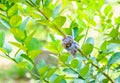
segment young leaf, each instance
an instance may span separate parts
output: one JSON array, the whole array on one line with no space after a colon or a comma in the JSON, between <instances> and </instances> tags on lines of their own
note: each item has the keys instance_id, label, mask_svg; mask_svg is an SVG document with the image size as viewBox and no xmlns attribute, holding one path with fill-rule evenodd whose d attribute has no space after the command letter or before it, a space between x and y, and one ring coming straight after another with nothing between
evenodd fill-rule
<instances>
[{"instance_id":1,"label":"young leaf","mask_svg":"<svg viewBox=\"0 0 120 83\"><path fill-rule=\"evenodd\" d=\"M41 74L42 76L45 75L45 74L47 71L49 67L49 65L46 65L46 66L39 69L40 76Z\"/></svg>"},{"instance_id":2,"label":"young leaf","mask_svg":"<svg viewBox=\"0 0 120 83\"><path fill-rule=\"evenodd\" d=\"M0 51L4 53L5 54L6 54L6 50L5 50L2 48L0 48Z\"/></svg>"},{"instance_id":3,"label":"young leaf","mask_svg":"<svg viewBox=\"0 0 120 83\"><path fill-rule=\"evenodd\" d=\"M50 69L46 75L47 79L48 78L53 75L53 74L56 70L58 68L53 68L51 69Z\"/></svg>"},{"instance_id":4,"label":"young leaf","mask_svg":"<svg viewBox=\"0 0 120 83\"><path fill-rule=\"evenodd\" d=\"M113 8L109 5L107 5L104 10L104 14L107 15L112 9Z\"/></svg>"},{"instance_id":5,"label":"young leaf","mask_svg":"<svg viewBox=\"0 0 120 83\"><path fill-rule=\"evenodd\" d=\"M25 59L29 61L33 64L33 63L32 59L27 56L28 55L23 54L19 55L21 56Z\"/></svg>"},{"instance_id":6,"label":"young leaf","mask_svg":"<svg viewBox=\"0 0 120 83\"><path fill-rule=\"evenodd\" d=\"M12 50L11 44L10 46L9 44L5 42L3 46L3 48L7 51L5 52L10 53Z\"/></svg>"},{"instance_id":7,"label":"young leaf","mask_svg":"<svg viewBox=\"0 0 120 83\"><path fill-rule=\"evenodd\" d=\"M19 28L23 31L24 31L28 22L30 18L31 17L27 17L22 23Z\"/></svg>"},{"instance_id":8,"label":"young leaf","mask_svg":"<svg viewBox=\"0 0 120 83\"><path fill-rule=\"evenodd\" d=\"M44 15L48 18L50 18L52 15L52 10L46 7L44 7L43 10Z\"/></svg>"},{"instance_id":9,"label":"young leaf","mask_svg":"<svg viewBox=\"0 0 120 83\"><path fill-rule=\"evenodd\" d=\"M75 40L78 42L86 35L80 35L76 37Z\"/></svg>"},{"instance_id":10,"label":"young leaf","mask_svg":"<svg viewBox=\"0 0 120 83\"><path fill-rule=\"evenodd\" d=\"M89 37L86 41L86 43L88 43L92 45L94 45L94 39L91 37Z\"/></svg>"},{"instance_id":11,"label":"young leaf","mask_svg":"<svg viewBox=\"0 0 120 83\"><path fill-rule=\"evenodd\" d=\"M48 26L51 28L53 28L53 25L49 22L51 21L45 20L38 20L37 22L43 25Z\"/></svg>"},{"instance_id":12,"label":"young leaf","mask_svg":"<svg viewBox=\"0 0 120 83\"><path fill-rule=\"evenodd\" d=\"M28 51L35 50L39 50L40 48L40 43L38 39L34 38L32 38L29 43L26 44L26 46L28 49Z\"/></svg>"},{"instance_id":13,"label":"young leaf","mask_svg":"<svg viewBox=\"0 0 120 83\"><path fill-rule=\"evenodd\" d=\"M120 52L117 52L113 54L110 58L107 65L108 67L109 69L111 65L119 60L120 60Z\"/></svg>"},{"instance_id":14,"label":"young leaf","mask_svg":"<svg viewBox=\"0 0 120 83\"><path fill-rule=\"evenodd\" d=\"M41 0L36 0L36 4L39 6Z\"/></svg>"},{"instance_id":15,"label":"young leaf","mask_svg":"<svg viewBox=\"0 0 120 83\"><path fill-rule=\"evenodd\" d=\"M25 52L26 52L27 48L19 43L13 42L8 42L11 44L21 49Z\"/></svg>"},{"instance_id":16,"label":"young leaf","mask_svg":"<svg viewBox=\"0 0 120 83\"><path fill-rule=\"evenodd\" d=\"M28 55L31 59L35 59L41 52L41 50L30 50L32 51L28 51Z\"/></svg>"},{"instance_id":17,"label":"young leaf","mask_svg":"<svg viewBox=\"0 0 120 83\"><path fill-rule=\"evenodd\" d=\"M20 41L24 40L25 37L25 33L19 29L17 28L10 28L10 32L14 35L17 40Z\"/></svg>"},{"instance_id":18,"label":"young leaf","mask_svg":"<svg viewBox=\"0 0 120 83\"><path fill-rule=\"evenodd\" d=\"M79 64L79 61L77 59L73 59L70 65L72 68L77 68Z\"/></svg>"},{"instance_id":19,"label":"young leaf","mask_svg":"<svg viewBox=\"0 0 120 83\"><path fill-rule=\"evenodd\" d=\"M72 30L72 35L74 39L78 36L78 27L74 27Z\"/></svg>"},{"instance_id":20,"label":"young leaf","mask_svg":"<svg viewBox=\"0 0 120 83\"><path fill-rule=\"evenodd\" d=\"M30 42L36 31L34 31L28 35L24 42L26 46L29 42Z\"/></svg>"},{"instance_id":21,"label":"young leaf","mask_svg":"<svg viewBox=\"0 0 120 83\"><path fill-rule=\"evenodd\" d=\"M65 76L58 76L54 81L53 83L61 83L61 82L64 77Z\"/></svg>"},{"instance_id":22,"label":"young leaf","mask_svg":"<svg viewBox=\"0 0 120 83\"><path fill-rule=\"evenodd\" d=\"M50 39L53 41L55 41L54 35L50 34L49 35Z\"/></svg>"},{"instance_id":23,"label":"young leaf","mask_svg":"<svg viewBox=\"0 0 120 83\"><path fill-rule=\"evenodd\" d=\"M43 2L43 6L47 7L50 3L52 1L50 0L44 0Z\"/></svg>"},{"instance_id":24,"label":"young leaf","mask_svg":"<svg viewBox=\"0 0 120 83\"><path fill-rule=\"evenodd\" d=\"M82 77L86 77L87 73L88 75L89 68L89 64L88 64L83 68L81 69L80 74Z\"/></svg>"},{"instance_id":25,"label":"young leaf","mask_svg":"<svg viewBox=\"0 0 120 83\"><path fill-rule=\"evenodd\" d=\"M18 13L18 5L16 4L12 6L8 11L9 12L7 12L9 17L10 17Z\"/></svg>"},{"instance_id":26,"label":"young leaf","mask_svg":"<svg viewBox=\"0 0 120 83\"><path fill-rule=\"evenodd\" d=\"M12 27L18 27L22 22L22 17L18 15L15 15L10 18L10 23Z\"/></svg>"},{"instance_id":27,"label":"young leaf","mask_svg":"<svg viewBox=\"0 0 120 83\"><path fill-rule=\"evenodd\" d=\"M3 47L4 42L5 38L5 33L0 31L0 47Z\"/></svg>"},{"instance_id":28,"label":"young leaf","mask_svg":"<svg viewBox=\"0 0 120 83\"><path fill-rule=\"evenodd\" d=\"M51 83L53 83L58 76L58 74L54 74L49 78L50 82Z\"/></svg>"},{"instance_id":29,"label":"young leaf","mask_svg":"<svg viewBox=\"0 0 120 83\"><path fill-rule=\"evenodd\" d=\"M45 60L41 59L43 60L40 60L37 64L37 69L43 68L46 64Z\"/></svg>"},{"instance_id":30,"label":"young leaf","mask_svg":"<svg viewBox=\"0 0 120 83\"><path fill-rule=\"evenodd\" d=\"M9 29L11 27L9 22L7 21L10 19L2 18L0 14L0 19L1 17L0 22L0 23L4 25L5 27Z\"/></svg>"},{"instance_id":31,"label":"young leaf","mask_svg":"<svg viewBox=\"0 0 120 83\"><path fill-rule=\"evenodd\" d=\"M119 28L115 28L114 30L113 28L109 35L114 38L118 38L119 32Z\"/></svg>"},{"instance_id":32,"label":"young leaf","mask_svg":"<svg viewBox=\"0 0 120 83\"><path fill-rule=\"evenodd\" d=\"M62 54L64 55L60 55L59 58L63 63L64 61L64 63L68 61L68 59L69 55L67 54Z\"/></svg>"},{"instance_id":33,"label":"young leaf","mask_svg":"<svg viewBox=\"0 0 120 83\"><path fill-rule=\"evenodd\" d=\"M4 4L0 4L0 9L4 10L4 12L7 8Z\"/></svg>"},{"instance_id":34,"label":"young leaf","mask_svg":"<svg viewBox=\"0 0 120 83\"><path fill-rule=\"evenodd\" d=\"M61 4L60 4L54 8L52 16L54 18L59 14L59 10L61 6Z\"/></svg>"},{"instance_id":35,"label":"young leaf","mask_svg":"<svg viewBox=\"0 0 120 83\"><path fill-rule=\"evenodd\" d=\"M87 55L88 55L92 52L93 48L93 45L88 43L84 44L82 47L82 51Z\"/></svg>"},{"instance_id":36,"label":"young leaf","mask_svg":"<svg viewBox=\"0 0 120 83\"><path fill-rule=\"evenodd\" d=\"M100 49L104 51L105 50L107 49L107 41L104 41L100 47Z\"/></svg>"},{"instance_id":37,"label":"young leaf","mask_svg":"<svg viewBox=\"0 0 120 83\"><path fill-rule=\"evenodd\" d=\"M60 28L63 26L66 20L66 17L62 16L58 16L60 17L56 17L53 21L54 24L55 22L55 26L56 25Z\"/></svg>"},{"instance_id":38,"label":"young leaf","mask_svg":"<svg viewBox=\"0 0 120 83\"><path fill-rule=\"evenodd\" d=\"M27 66L27 62L21 62L16 65L21 68L25 68Z\"/></svg>"}]
</instances>

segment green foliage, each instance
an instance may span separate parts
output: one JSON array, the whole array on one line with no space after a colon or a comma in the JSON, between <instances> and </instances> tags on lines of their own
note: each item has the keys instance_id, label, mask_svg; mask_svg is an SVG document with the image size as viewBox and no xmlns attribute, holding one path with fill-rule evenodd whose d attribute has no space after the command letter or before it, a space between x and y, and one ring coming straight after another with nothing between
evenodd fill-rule
<instances>
[{"instance_id":1,"label":"green foliage","mask_svg":"<svg viewBox=\"0 0 120 83\"><path fill-rule=\"evenodd\" d=\"M110 58L108 62L108 67L112 66L111 65L119 60L120 60L120 52L117 52L113 54Z\"/></svg>"},{"instance_id":2,"label":"green foliage","mask_svg":"<svg viewBox=\"0 0 120 83\"><path fill-rule=\"evenodd\" d=\"M5 37L5 33L4 32L0 32L0 47L2 47L4 43Z\"/></svg>"},{"instance_id":3,"label":"green foliage","mask_svg":"<svg viewBox=\"0 0 120 83\"><path fill-rule=\"evenodd\" d=\"M73 59L70 65L70 66L74 68L78 67L79 63L80 62L76 59Z\"/></svg>"},{"instance_id":4,"label":"green foliage","mask_svg":"<svg viewBox=\"0 0 120 83\"><path fill-rule=\"evenodd\" d=\"M66 20L66 17L62 16L58 16L60 17L56 17L53 21L53 23L55 23L58 27L62 27Z\"/></svg>"},{"instance_id":5,"label":"green foliage","mask_svg":"<svg viewBox=\"0 0 120 83\"><path fill-rule=\"evenodd\" d=\"M80 74L82 77L86 77L89 71L89 65L88 63L85 67L80 70Z\"/></svg>"},{"instance_id":6,"label":"green foliage","mask_svg":"<svg viewBox=\"0 0 120 83\"><path fill-rule=\"evenodd\" d=\"M31 74L33 78L41 83L91 83L96 82L105 83L109 82L114 83L119 83L120 75L119 69L120 69L120 39L120 16L116 17L114 16L113 7L109 4L105 4L104 0L60 0L13 0L1 0L0 3L0 42L0 50L3 54L3 56L15 62L20 68L25 69ZM79 49L75 56L72 56L69 49L65 50L61 44L62 38L64 38L68 35L72 36L75 42L79 43ZM15 40L10 39L10 41L4 40L8 38L13 38L13 36ZM51 57L55 59L55 65L48 62L54 63L54 60L51 60ZM12 46L18 47L13 49ZM44 51L47 51L44 56ZM46 61L47 56L49 61ZM43 57L41 58L39 60L39 57ZM46 59L41 59L44 57ZM99 20L96 19L99 18ZM47 53L48 50L48 55Z\"/></svg>"}]
</instances>

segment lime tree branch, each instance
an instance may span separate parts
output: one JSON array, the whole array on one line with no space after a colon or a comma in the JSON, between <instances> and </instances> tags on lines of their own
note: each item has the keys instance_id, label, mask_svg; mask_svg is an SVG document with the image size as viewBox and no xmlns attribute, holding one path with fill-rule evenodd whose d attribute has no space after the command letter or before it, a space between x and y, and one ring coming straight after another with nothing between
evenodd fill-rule
<instances>
[{"instance_id":1,"label":"lime tree branch","mask_svg":"<svg viewBox=\"0 0 120 83\"><path fill-rule=\"evenodd\" d=\"M46 18L48 17L36 6L33 7L38 10L46 19L47 20L49 20L53 25L56 30L60 32L63 37L66 37L66 34L60 30L57 26L58 25L56 25L52 22L48 19L50 18ZM101 72L109 81L110 79L111 83L115 83L105 72L101 71L98 72ZM81 49L78 49L78 52L88 60L90 60L82 51ZM92 62L90 63L98 70L100 70L99 66L98 66ZM87 31L86 36L88 34L88 30L90 29L87 29ZM85 39L84 42L86 39L85 37Z\"/></svg>"}]
</instances>

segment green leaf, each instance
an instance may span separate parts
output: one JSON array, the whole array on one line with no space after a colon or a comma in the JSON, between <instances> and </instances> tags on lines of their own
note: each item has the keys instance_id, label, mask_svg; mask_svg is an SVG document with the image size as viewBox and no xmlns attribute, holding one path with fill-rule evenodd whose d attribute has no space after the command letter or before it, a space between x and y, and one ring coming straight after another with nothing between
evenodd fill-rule
<instances>
[{"instance_id":1,"label":"green leaf","mask_svg":"<svg viewBox=\"0 0 120 83\"><path fill-rule=\"evenodd\" d=\"M0 9L5 10L3 11L7 10L7 8L4 4L0 4Z\"/></svg>"},{"instance_id":2,"label":"green leaf","mask_svg":"<svg viewBox=\"0 0 120 83\"><path fill-rule=\"evenodd\" d=\"M16 65L21 68L26 68L27 64L27 62L21 62Z\"/></svg>"},{"instance_id":3,"label":"green leaf","mask_svg":"<svg viewBox=\"0 0 120 83\"><path fill-rule=\"evenodd\" d=\"M7 51L5 52L10 53L12 50L11 44L10 46L9 44L5 42L3 46L3 48Z\"/></svg>"},{"instance_id":4,"label":"green leaf","mask_svg":"<svg viewBox=\"0 0 120 83\"><path fill-rule=\"evenodd\" d=\"M50 18L52 15L52 10L51 10L48 8L44 7L43 10L44 15L48 18Z\"/></svg>"},{"instance_id":5,"label":"green leaf","mask_svg":"<svg viewBox=\"0 0 120 83\"><path fill-rule=\"evenodd\" d=\"M9 17L10 17L18 13L18 5L16 4L12 6L8 11L9 12L7 12Z\"/></svg>"},{"instance_id":6,"label":"green leaf","mask_svg":"<svg viewBox=\"0 0 120 83\"><path fill-rule=\"evenodd\" d=\"M0 14L0 19L1 17L0 21L6 28L10 28L9 19L10 18L7 18L4 14Z\"/></svg>"},{"instance_id":7,"label":"green leaf","mask_svg":"<svg viewBox=\"0 0 120 83\"><path fill-rule=\"evenodd\" d=\"M27 48L21 44L20 43L12 42L8 42L11 44L21 49L25 52L26 52Z\"/></svg>"},{"instance_id":8,"label":"green leaf","mask_svg":"<svg viewBox=\"0 0 120 83\"><path fill-rule=\"evenodd\" d=\"M104 14L107 15L112 9L113 8L109 5L107 5L104 9Z\"/></svg>"},{"instance_id":9,"label":"green leaf","mask_svg":"<svg viewBox=\"0 0 120 83\"><path fill-rule=\"evenodd\" d=\"M80 35L76 37L75 40L78 42L86 35Z\"/></svg>"},{"instance_id":10,"label":"green leaf","mask_svg":"<svg viewBox=\"0 0 120 83\"><path fill-rule=\"evenodd\" d=\"M112 39L108 41L106 42L113 43L120 44L120 40L119 40Z\"/></svg>"},{"instance_id":11,"label":"green leaf","mask_svg":"<svg viewBox=\"0 0 120 83\"><path fill-rule=\"evenodd\" d=\"M23 57L20 55L23 54L22 50L21 52L20 50L15 56L15 60L19 63L23 61Z\"/></svg>"},{"instance_id":12,"label":"green leaf","mask_svg":"<svg viewBox=\"0 0 120 83\"><path fill-rule=\"evenodd\" d=\"M41 74L42 76L45 75L45 74L49 67L49 65L46 65L46 66L39 69L40 76Z\"/></svg>"},{"instance_id":13,"label":"green leaf","mask_svg":"<svg viewBox=\"0 0 120 83\"><path fill-rule=\"evenodd\" d=\"M40 41L38 39L34 38L32 38L29 43L26 44L26 46L28 49L28 51L35 50L39 50L40 48Z\"/></svg>"},{"instance_id":14,"label":"green leaf","mask_svg":"<svg viewBox=\"0 0 120 83\"><path fill-rule=\"evenodd\" d=\"M3 46L5 39L5 33L0 31L0 47L4 47Z\"/></svg>"},{"instance_id":15,"label":"green leaf","mask_svg":"<svg viewBox=\"0 0 120 83\"><path fill-rule=\"evenodd\" d=\"M39 6L41 0L36 0L36 4Z\"/></svg>"},{"instance_id":16,"label":"green leaf","mask_svg":"<svg viewBox=\"0 0 120 83\"><path fill-rule=\"evenodd\" d=\"M38 20L37 22L43 25L48 26L51 28L53 28L53 26L49 20Z\"/></svg>"},{"instance_id":17,"label":"green leaf","mask_svg":"<svg viewBox=\"0 0 120 83\"><path fill-rule=\"evenodd\" d=\"M109 69L110 67L110 66L119 60L120 60L120 52L117 52L113 54L110 58L107 65L108 67Z\"/></svg>"},{"instance_id":18,"label":"green leaf","mask_svg":"<svg viewBox=\"0 0 120 83\"><path fill-rule=\"evenodd\" d=\"M59 76L58 76L53 83L60 83L64 77L64 75L62 76L63 75Z\"/></svg>"},{"instance_id":19,"label":"green leaf","mask_svg":"<svg viewBox=\"0 0 120 83\"><path fill-rule=\"evenodd\" d=\"M29 21L30 17L27 17L22 23L19 28L23 31L25 30L26 26Z\"/></svg>"},{"instance_id":20,"label":"green leaf","mask_svg":"<svg viewBox=\"0 0 120 83\"><path fill-rule=\"evenodd\" d=\"M89 64L88 64L80 70L80 74L82 77L86 77L89 71Z\"/></svg>"},{"instance_id":21,"label":"green leaf","mask_svg":"<svg viewBox=\"0 0 120 83\"><path fill-rule=\"evenodd\" d=\"M4 53L5 54L6 54L6 50L2 48L0 48L0 51Z\"/></svg>"},{"instance_id":22,"label":"green leaf","mask_svg":"<svg viewBox=\"0 0 120 83\"><path fill-rule=\"evenodd\" d=\"M49 78L50 82L51 83L55 82L53 81L59 76L56 74L54 74Z\"/></svg>"},{"instance_id":23,"label":"green leaf","mask_svg":"<svg viewBox=\"0 0 120 83\"><path fill-rule=\"evenodd\" d=\"M107 41L104 41L100 47L101 50L103 51L107 49Z\"/></svg>"},{"instance_id":24,"label":"green leaf","mask_svg":"<svg viewBox=\"0 0 120 83\"><path fill-rule=\"evenodd\" d=\"M79 20L79 23L78 23L80 27L85 28L87 27L84 21L83 20Z\"/></svg>"},{"instance_id":25,"label":"green leaf","mask_svg":"<svg viewBox=\"0 0 120 83\"><path fill-rule=\"evenodd\" d=\"M54 18L59 14L59 10L61 6L61 4L60 4L54 8L52 16Z\"/></svg>"},{"instance_id":26,"label":"green leaf","mask_svg":"<svg viewBox=\"0 0 120 83\"><path fill-rule=\"evenodd\" d=\"M115 83L120 83L120 75L115 79Z\"/></svg>"},{"instance_id":27,"label":"green leaf","mask_svg":"<svg viewBox=\"0 0 120 83\"><path fill-rule=\"evenodd\" d=\"M43 2L43 6L47 7L50 3L52 1L50 0L44 0Z\"/></svg>"},{"instance_id":28,"label":"green leaf","mask_svg":"<svg viewBox=\"0 0 120 83\"><path fill-rule=\"evenodd\" d=\"M64 62L64 63L68 61L68 59L69 55L67 54L63 54L59 56L60 61Z\"/></svg>"},{"instance_id":29,"label":"green leaf","mask_svg":"<svg viewBox=\"0 0 120 83\"><path fill-rule=\"evenodd\" d=\"M96 61L99 61L105 58L105 56L109 55L106 53L101 53L103 54L99 54L96 59L98 60Z\"/></svg>"},{"instance_id":30,"label":"green leaf","mask_svg":"<svg viewBox=\"0 0 120 83\"><path fill-rule=\"evenodd\" d=\"M82 47L82 51L87 55L88 55L92 52L93 48L93 45L88 43L84 44Z\"/></svg>"},{"instance_id":31,"label":"green leaf","mask_svg":"<svg viewBox=\"0 0 120 83\"><path fill-rule=\"evenodd\" d=\"M22 17L18 15L15 15L10 18L10 23L12 27L18 27L22 22Z\"/></svg>"},{"instance_id":32,"label":"green leaf","mask_svg":"<svg viewBox=\"0 0 120 83\"><path fill-rule=\"evenodd\" d=\"M54 53L58 54L63 50L60 40L57 40L53 42L49 42L47 46L45 47L48 49L50 49L48 50Z\"/></svg>"},{"instance_id":33,"label":"green leaf","mask_svg":"<svg viewBox=\"0 0 120 83\"><path fill-rule=\"evenodd\" d=\"M66 17L62 16L58 16L60 17L56 17L53 21L53 23L59 27L60 28L63 26L66 21Z\"/></svg>"},{"instance_id":34,"label":"green leaf","mask_svg":"<svg viewBox=\"0 0 120 83\"><path fill-rule=\"evenodd\" d=\"M28 55L31 59L35 59L39 54L40 56L41 50L30 50L32 51L28 51Z\"/></svg>"},{"instance_id":35,"label":"green leaf","mask_svg":"<svg viewBox=\"0 0 120 83\"><path fill-rule=\"evenodd\" d=\"M88 43L92 45L94 45L94 39L91 37L89 37L86 41L86 43Z\"/></svg>"},{"instance_id":36,"label":"green leaf","mask_svg":"<svg viewBox=\"0 0 120 83\"><path fill-rule=\"evenodd\" d=\"M68 35L73 35L71 34L72 32L71 28L62 28L63 31Z\"/></svg>"},{"instance_id":37,"label":"green leaf","mask_svg":"<svg viewBox=\"0 0 120 83\"><path fill-rule=\"evenodd\" d=\"M59 82L62 83L66 83L68 82L64 79L63 79Z\"/></svg>"},{"instance_id":38,"label":"green leaf","mask_svg":"<svg viewBox=\"0 0 120 83\"><path fill-rule=\"evenodd\" d=\"M26 46L29 42L30 42L36 31L34 31L28 35L24 42Z\"/></svg>"},{"instance_id":39,"label":"green leaf","mask_svg":"<svg viewBox=\"0 0 120 83\"><path fill-rule=\"evenodd\" d=\"M55 41L54 35L50 34L49 35L50 39L53 41Z\"/></svg>"},{"instance_id":40,"label":"green leaf","mask_svg":"<svg viewBox=\"0 0 120 83\"><path fill-rule=\"evenodd\" d=\"M64 72L68 74L76 75L76 72L69 68L66 68L62 70L64 71Z\"/></svg>"},{"instance_id":41,"label":"green leaf","mask_svg":"<svg viewBox=\"0 0 120 83\"><path fill-rule=\"evenodd\" d=\"M43 68L46 64L45 60L41 59L43 60L40 60L37 64L37 69Z\"/></svg>"},{"instance_id":42,"label":"green leaf","mask_svg":"<svg viewBox=\"0 0 120 83\"><path fill-rule=\"evenodd\" d=\"M113 15L113 12L111 12L108 14L108 18L111 19Z\"/></svg>"},{"instance_id":43,"label":"green leaf","mask_svg":"<svg viewBox=\"0 0 120 83\"><path fill-rule=\"evenodd\" d=\"M25 33L19 29L17 28L10 28L10 32L14 35L17 40L20 41L24 40L25 37Z\"/></svg>"},{"instance_id":44,"label":"green leaf","mask_svg":"<svg viewBox=\"0 0 120 83\"><path fill-rule=\"evenodd\" d=\"M33 64L33 62L31 58L29 58L26 54L22 54L19 56L21 56L25 59L29 61Z\"/></svg>"},{"instance_id":45,"label":"green leaf","mask_svg":"<svg viewBox=\"0 0 120 83\"><path fill-rule=\"evenodd\" d=\"M119 28L115 28L114 30L113 28L109 35L112 37L117 38L118 38L119 32L118 33Z\"/></svg>"},{"instance_id":46,"label":"green leaf","mask_svg":"<svg viewBox=\"0 0 120 83\"><path fill-rule=\"evenodd\" d=\"M57 69L58 68L53 68L51 69L50 69L46 75L47 79L48 78L53 75L53 74Z\"/></svg>"},{"instance_id":47,"label":"green leaf","mask_svg":"<svg viewBox=\"0 0 120 83\"><path fill-rule=\"evenodd\" d=\"M73 29L72 27L72 35L74 39L78 36L78 27L74 27Z\"/></svg>"},{"instance_id":48,"label":"green leaf","mask_svg":"<svg viewBox=\"0 0 120 83\"><path fill-rule=\"evenodd\" d=\"M73 59L70 65L72 68L77 68L79 64L79 61L77 59Z\"/></svg>"}]
</instances>

